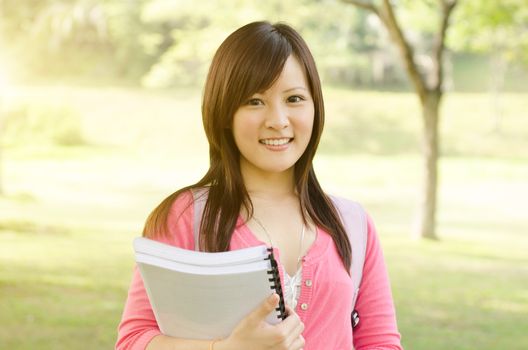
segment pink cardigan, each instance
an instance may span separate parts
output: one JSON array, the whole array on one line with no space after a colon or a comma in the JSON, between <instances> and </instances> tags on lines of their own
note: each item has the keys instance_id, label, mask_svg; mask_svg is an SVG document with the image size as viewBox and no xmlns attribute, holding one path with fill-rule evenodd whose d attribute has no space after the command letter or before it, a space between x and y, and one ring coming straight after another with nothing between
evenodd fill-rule
<instances>
[{"instance_id":1,"label":"pink cardigan","mask_svg":"<svg viewBox=\"0 0 528 350\"><path fill-rule=\"evenodd\" d=\"M395 350L402 349L398 332L389 281L379 241L372 220L368 217L368 234L366 256L361 287L356 304L356 309L359 313L360 323L352 332L350 316L351 312L352 282L340 259L333 241L325 231L318 229L317 238L303 259L302 268L302 287L296 311L306 327L303 333L306 342L304 350L350 350L353 344L356 350L378 349ZM140 275L136 266L133 276L122 318L118 328L118 335L116 349L145 349L152 338L160 333ZM172 206L169 218L170 237L162 239L163 242L187 249L194 250L192 194L188 192L179 196ZM263 244L251 232L240 218L230 243L231 250ZM276 256L280 263L280 252L275 250Z\"/></svg>"}]
</instances>

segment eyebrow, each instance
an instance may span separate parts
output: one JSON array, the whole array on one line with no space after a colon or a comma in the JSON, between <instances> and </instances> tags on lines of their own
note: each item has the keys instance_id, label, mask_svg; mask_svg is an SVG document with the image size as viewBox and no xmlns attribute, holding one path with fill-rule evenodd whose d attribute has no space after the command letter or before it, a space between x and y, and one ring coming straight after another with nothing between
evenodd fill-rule
<instances>
[{"instance_id":1,"label":"eyebrow","mask_svg":"<svg viewBox=\"0 0 528 350\"><path fill-rule=\"evenodd\" d=\"M283 91L284 93L299 89L303 90L308 91L308 89L304 87L300 86L296 86L298 87L294 87Z\"/></svg>"},{"instance_id":2,"label":"eyebrow","mask_svg":"<svg viewBox=\"0 0 528 350\"><path fill-rule=\"evenodd\" d=\"M290 92L294 90L298 90L298 89L307 91L308 92L310 91L306 88L302 86L298 86L296 87L290 88L283 91L282 92L282 93L286 93ZM265 91L261 91L254 93L257 94L261 95L265 93Z\"/></svg>"}]
</instances>

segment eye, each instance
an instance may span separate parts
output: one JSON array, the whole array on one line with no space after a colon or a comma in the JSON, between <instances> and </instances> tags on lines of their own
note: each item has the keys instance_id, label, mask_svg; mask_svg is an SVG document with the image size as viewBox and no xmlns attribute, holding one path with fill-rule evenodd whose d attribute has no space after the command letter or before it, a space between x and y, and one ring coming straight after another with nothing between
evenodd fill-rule
<instances>
[{"instance_id":1,"label":"eye","mask_svg":"<svg viewBox=\"0 0 528 350\"><path fill-rule=\"evenodd\" d=\"M246 103L246 105L252 106L256 106L263 105L263 101L261 99L255 98L250 98Z\"/></svg>"},{"instance_id":2,"label":"eye","mask_svg":"<svg viewBox=\"0 0 528 350\"><path fill-rule=\"evenodd\" d=\"M287 98L287 102L292 103L297 103L301 102L305 100L305 98L299 95L294 95Z\"/></svg>"}]
</instances>

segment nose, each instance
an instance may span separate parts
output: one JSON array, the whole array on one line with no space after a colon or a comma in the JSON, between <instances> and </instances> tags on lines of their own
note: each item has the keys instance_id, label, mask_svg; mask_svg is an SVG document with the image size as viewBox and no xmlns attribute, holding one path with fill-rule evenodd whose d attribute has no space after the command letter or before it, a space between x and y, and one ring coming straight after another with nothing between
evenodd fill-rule
<instances>
[{"instance_id":1,"label":"nose","mask_svg":"<svg viewBox=\"0 0 528 350\"><path fill-rule=\"evenodd\" d=\"M283 106L278 105L271 107L266 116L265 124L266 128L281 130L286 128L290 125L288 109Z\"/></svg>"}]
</instances>

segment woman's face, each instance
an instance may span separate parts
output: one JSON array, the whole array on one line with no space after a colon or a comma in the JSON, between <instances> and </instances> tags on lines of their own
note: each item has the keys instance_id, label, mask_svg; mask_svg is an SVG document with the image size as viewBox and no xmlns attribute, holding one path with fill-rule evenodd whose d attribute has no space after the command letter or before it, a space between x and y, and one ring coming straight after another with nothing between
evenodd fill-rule
<instances>
[{"instance_id":1,"label":"woman's face","mask_svg":"<svg viewBox=\"0 0 528 350\"><path fill-rule=\"evenodd\" d=\"M278 173L293 169L295 164L304 152L310 140L314 121L314 105L304 71L296 58L291 55L287 60L279 77L268 90L254 94L235 112L233 120L233 134L235 142L241 154L240 163L242 172L253 171L268 173Z\"/></svg>"}]
</instances>

